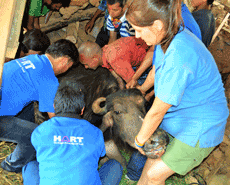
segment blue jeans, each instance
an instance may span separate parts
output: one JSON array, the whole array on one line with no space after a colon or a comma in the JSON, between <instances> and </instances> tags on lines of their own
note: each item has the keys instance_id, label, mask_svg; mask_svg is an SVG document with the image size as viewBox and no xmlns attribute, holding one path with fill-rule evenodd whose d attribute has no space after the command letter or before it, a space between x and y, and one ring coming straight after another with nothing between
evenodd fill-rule
<instances>
[{"instance_id":1,"label":"blue jeans","mask_svg":"<svg viewBox=\"0 0 230 185\"><path fill-rule=\"evenodd\" d=\"M138 80L138 84L141 85L144 83L147 77L149 72L150 72L151 68L148 68L140 77ZM135 72L136 72L137 68L134 66L132 67Z\"/></svg>"},{"instance_id":2,"label":"blue jeans","mask_svg":"<svg viewBox=\"0 0 230 185\"><path fill-rule=\"evenodd\" d=\"M123 170L123 168L120 163L113 159L111 159L105 163L99 170L99 175L102 185L119 185L120 180L121 181ZM36 161L31 161L25 166L24 166L22 171L23 183L25 185L39 185L40 180L39 173L39 163Z\"/></svg>"},{"instance_id":3,"label":"blue jeans","mask_svg":"<svg viewBox=\"0 0 230 185\"><path fill-rule=\"evenodd\" d=\"M0 116L0 140L3 141L18 143L14 151L8 157L7 155L6 161L3 161L1 165L4 170L15 172L20 172L23 166L25 165L32 160L34 160L36 156L35 150L31 143L30 138L33 131L38 125L32 122L29 122L34 120L34 114L33 103L28 105L25 109L16 116L18 117L6 116ZM26 121L29 120L31 121Z\"/></svg>"},{"instance_id":4,"label":"blue jeans","mask_svg":"<svg viewBox=\"0 0 230 185\"><path fill-rule=\"evenodd\" d=\"M138 181L140 179L145 163L147 159L147 157L146 156L141 154L139 151L135 151L132 155L128 163L127 168L127 175L129 178L130 179L134 181Z\"/></svg>"}]
</instances>

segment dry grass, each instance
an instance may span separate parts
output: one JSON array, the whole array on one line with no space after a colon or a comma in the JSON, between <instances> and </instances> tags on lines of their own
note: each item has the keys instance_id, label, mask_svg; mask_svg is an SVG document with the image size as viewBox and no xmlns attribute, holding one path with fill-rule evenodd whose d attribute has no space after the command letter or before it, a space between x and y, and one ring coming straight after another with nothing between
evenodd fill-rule
<instances>
[{"instance_id":1,"label":"dry grass","mask_svg":"<svg viewBox=\"0 0 230 185\"><path fill-rule=\"evenodd\" d=\"M0 185L23 185L23 182L21 173L15 173L6 171L1 168L0 169ZM17 144L5 142L3 141L4 142L0 142L0 162L2 162L14 149L16 145Z\"/></svg>"}]
</instances>

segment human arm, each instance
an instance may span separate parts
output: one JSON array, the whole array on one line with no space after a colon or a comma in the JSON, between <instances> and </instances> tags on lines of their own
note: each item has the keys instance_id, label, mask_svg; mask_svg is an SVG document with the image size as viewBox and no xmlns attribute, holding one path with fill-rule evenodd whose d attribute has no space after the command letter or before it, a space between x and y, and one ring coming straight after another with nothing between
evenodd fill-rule
<instances>
[{"instance_id":1,"label":"human arm","mask_svg":"<svg viewBox=\"0 0 230 185\"><path fill-rule=\"evenodd\" d=\"M101 14L103 11L99 9L97 9L97 10L91 19L86 25L85 27L85 31L86 33L91 32L96 20L97 20L97 19Z\"/></svg>"},{"instance_id":2,"label":"human arm","mask_svg":"<svg viewBox=\"0 0 230 185\"><path fill-rule=\"evenodd\" d=\"M154 101L152 106L146 115L142 124L142 126L136 138L139 143L142 144L146 142L155 131L162 121L165 115L168 110L172 105L164 102L157 97L156 97ZM142 149L137 147L138 151L139 150L143 155L144 153Z\"/></svg>"},{"instance_id":3,"label":"human arm","mask_svg":"<svg viewBox=\"0 0 230 185\"><path fill-rule=\"evenodd\" d=\"M141 86L137 86L137 88L141 91L144 96L145 94L150 88L154 86L155 74L155 66L154 64L148 75L145 81Z\"/></svg>"},{"instance_id":4,"label":"human arm","mask_svg":"<svg viewBox=\"0 0 230 185\"><path fill-rule=\"evenodd\" d=\"M152 46L147 52L145 57L144 57L143 61L138 69L135 73L130 81L126 84L126 88L128 89L130 88L134 88L137 84L138 79L139 79L144 72L150 67L152 63L152 59L154 50L154 46Z\"/></svg>"},{"instance_id":5,"label":"human arm","mask_svg":"<svg viewBox=\"0 0 230 185\"><path fill-rule=\"evenodd\" d=\"M117 40L117 32L113 31L110 31L110 35L108 44L110 44L116 40Z\"/></svg>"},{"instance_id":6,"label":"human arm","mask_svg":"<svg viewBox=\"0 0 230 185\"><path fill-rule=\"evenodd\" d=\"M191 0L191 5L195 8L202 6L208 5L207 4L207 0Z\"/></svg>"},{"instance_id":7,"label":"human arm","mask_svg":"<svg viewBox=\"0 0 230 185\"><path fill-rule=\"evenodd\" d=\"M119 84L120 89L124 89L125 85L123 80L114 70L112 71L111 72L111 73L117 80Z\"/></svg>"}]
</instances>

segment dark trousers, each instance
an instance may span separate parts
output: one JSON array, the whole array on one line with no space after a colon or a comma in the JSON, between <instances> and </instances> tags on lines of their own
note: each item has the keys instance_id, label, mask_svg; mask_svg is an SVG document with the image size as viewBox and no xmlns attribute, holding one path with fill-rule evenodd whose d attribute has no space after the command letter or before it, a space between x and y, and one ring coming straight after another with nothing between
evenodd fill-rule
<instances>
[{"instance_id":1,"label":"dark trousers","mask_svg":"<svg viewBox=\"0 0 230 185\"><path fill-rule=\"evenodd\" d=\"M102 48L104 46L108 44L109 40L109 30L108 30L105 28L103 26L98 34L95 42Z\"/></svg>"},{"instance_id":2,"label":"dark trousers","mask_svg":"<svg viewBox=\"0 0 230 185\"><path fill-rule=\"evenodd\" d=\"M98 34L95 42L102 48L104 46L108 44L110 36L109 31L107 28L102 27L99 33ZM121 33L117 32L117 39L121 38L120 34Z\"/></svg>"},{"instance_id":3,"label":"dark trousers","mask_svg":"<svg viewBox=\"0 0 230 185\"><path fill-rule=\"evenodd\" d=\"M212 14L211 10L203 9L196 11L192 13L193 16L200 28L202 37L202 41L206 46L207 48L210 44L215 31L215 21L213 13Z\"/></svg>"},{"instance_id":4,"label":"dark trousers","mask_svg":"<svg viewBox=\"0 0 230 185\"><path fill-rule=\"evenodd\" d=\"M36 155L34 147L32 146L30 138L33 131L38 125L30 121L34 121L34 114L33 103L31 103L20 112L16 117L10 116L1 116L0 119L0 140L3 141L18 143L15 149L6 159L8 163L9 165L10 163L10 169L6 169L10 171L14 169L20 169L25 165L32 160L34 160Z\"/></svg>"}]
</instances>

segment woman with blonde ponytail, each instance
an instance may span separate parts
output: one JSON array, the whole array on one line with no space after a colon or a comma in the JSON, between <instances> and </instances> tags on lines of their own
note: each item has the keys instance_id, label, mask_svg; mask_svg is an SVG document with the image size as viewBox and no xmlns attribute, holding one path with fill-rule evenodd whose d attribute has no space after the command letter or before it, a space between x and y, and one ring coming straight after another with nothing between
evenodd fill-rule
<instances>
[{"instance_id":1,"label":"woman with blonde ponytail","mask_svg":"<svg viewBox=\"0 0 230 185\"><path fill-rule=\"evenodd\" d=\"M134 141L139 152L144 155L143 146L155 131L159 127L166 131L170 138L170 143L158 159L152 159L148 158L144 166L138 185L164 185L167 178L175 173L184 175L202 162L211 152L214 148L222 142L227 119L229 112L223 86L222 80L214 59L211 54L202 42L184 26L181 16L181 0L133 0L130 4L126 15L127 19L134 29L137 38L141 37L149 46L155 46L152 64L152 69L143 85L138 88L144 93L154 85L155 97L154 102L144 118L142 126ZM141 155L140 158L136 157L135 160L140 161ZM131 164L135 165L135 161ZM127 173L128 177L132 179Z\"/></svg>"}]
</instances>

